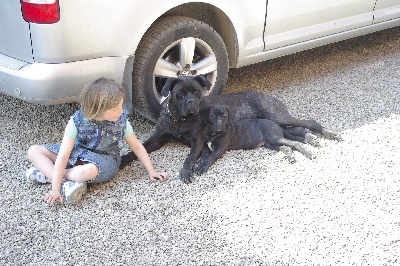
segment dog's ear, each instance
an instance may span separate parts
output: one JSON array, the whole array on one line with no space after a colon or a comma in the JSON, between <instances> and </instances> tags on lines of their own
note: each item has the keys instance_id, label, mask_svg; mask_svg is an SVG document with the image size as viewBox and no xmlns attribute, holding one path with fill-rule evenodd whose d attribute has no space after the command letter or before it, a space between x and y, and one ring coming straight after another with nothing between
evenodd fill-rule
<instances>
[{"instance_id":1,"label":"dog's ear","mask_svg":"<svg viewBox=\"0 0 400 266\"><path fill-rule=\"evenodd\" d=\"M166 97L168 96L170 91L176 84L179 80L180 79L173 77L171 77L167 79L166 82L163 87L161 91L162 96Z\"/></svg>"},{"instance_id":2,"label":"dog's ear","mask_svg":"<svg viewBox=\"0 0 400 266\"><path fill-rule=\"evenodd\" d=\"M225 104L224 107L226 111L227 117L227 121L230 122L230 113L229 109Z\"/></svg>"},{"instance_id":3,"label":"dog's ear","mask_svg":"<svg viewBox=\"0 0 400 266\"><path fill-rule=\"evenodd\" d=\"M208 81L205 75L198 75L193 78L203 87L206 87L208 89L210 88L212 84Z\"/></svg>"},{"instance_id":4,"label":"dog's ear","mask_svg":"<svg viewBox=\"0 0 400 266\"><path fill-rule=\"evenodd\" d=\"M210 105L212 106L209 106L207 109L207 114L206 112L207 117L206 121L207 120L208 123L210 119L210 113L214 107L215 106Z\"/></svg>"}]
</instances>

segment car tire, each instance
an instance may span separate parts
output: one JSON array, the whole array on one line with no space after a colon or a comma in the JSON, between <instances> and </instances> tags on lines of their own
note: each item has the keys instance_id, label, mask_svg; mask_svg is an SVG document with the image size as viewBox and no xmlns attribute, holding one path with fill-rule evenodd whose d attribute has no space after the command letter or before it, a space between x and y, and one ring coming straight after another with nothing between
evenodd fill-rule
<instances>
[{"instance_id":1,"label":"car tire","mask_svg":"<svg viewBox=\"0 0 400 266\"><path fill-rule=\"evenodd\" d=\"M228 77L229 66L227 50L223 41L219 34L210 26L198 20L186 17L178 16L164 18L154 24L148 31L142 39L135 54L132 81L133 102L134 108L151 120L155 122L158 117L161 109L160 103L163 99L161 95L161 90L167 78L185 75L191 75L204 74L212 84L206 95L213 95L221 93Z\"/></svg>"}]
</instances>

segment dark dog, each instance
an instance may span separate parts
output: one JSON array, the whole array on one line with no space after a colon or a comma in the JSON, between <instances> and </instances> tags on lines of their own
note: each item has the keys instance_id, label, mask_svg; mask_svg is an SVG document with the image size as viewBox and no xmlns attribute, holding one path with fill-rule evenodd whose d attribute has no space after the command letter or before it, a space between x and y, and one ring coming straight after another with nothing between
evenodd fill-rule
<instances>
[{"instance_id":1,"label":"dark dog","mask_svg":"<svg viewBox=\"0 0 400 266\"><path fill-rule=\"evenodd\" d=\"M206 118L208 109L210 106L218 104L228 106L231 113L231 120L250 119L267 119L275 122L286 129L293 127L305 128L311 130L312 132L319 133L326 138L340 140L340 136L335 132L327 129L314 120L306 120L298 119L290 115L285 105L278 99L264 93L247 91L231 94L226 94L204 97L201 104L201 116ZM205 125L203 122L203 129Z\"/></svg>"},{"instance_id":2,"label":"dark dog","mask_svg":"<svg viewBox=\"0 0 400 266\"><path fill-rule=\"evenodd\" d=\"M324 128L314 120L303 120L295 118L289 114L288 110L281 101L276 98L263 93L255 92L244 92L232 94L227 94L202 97L205 88L212 86L204 76L199 76L191 76L176 78L169 78L162 90L162 95L168 98L162 103L162 110L154 132L143 144L147 151L149 153L158 149L170 140L178 141L192 148L184 163L180 176L183 181L190 182L193 176L193 168L203 149L203 143L201 134L206 122L207 111L210 106L218 104L229 106L232 113L232 120L247 119L268 119L273 121L284 127L287 131L301 127L309 129L314 132L320 133L324 136L331 139L340 139L339 135L332 131ZM121 169L134 160L136 157L133 152L122 156Z\"/></svg>"},{"instance_id":3,"label":"dark dog","mask_svg":"<svg viewBox=\"0 0 400 266\"><path fill-rule=\"evenodd\" d=\"M142 144L149 153L160 148L169 141L177 141L183 143L191 148L190 153L184 163L180 173L180 179L187 183L192 181L193 173L193 169L197 160L201 153L203 146L203 142L201 136L201 125L199 113L199 106L205 90L209 88L212 84L202 75L193 77L168 78L161 92L166 99L162 104L162 109L153 134ZM136 155L132 152L122 156L121 169L131 162L136 159Z\"/></svg>"},{"instance_id":4,"label":"dark dog","mask_svg":"<svg viewBox=\"0 0 400 266\"><path fill-rule=\"evenodd\" d=\"M205 144L198 165L195 171L198 175L206 172L210 166L226 152L230 150L253 149L263 146L275 150L279 150L285 153L291 163L296 161L294 156L290 147L294 148L306 156L307 158L312 159L312 154L299 141L306 141L301 137L292 135L284 130L279 124L267 119L246 119L229 121L229 110L226 106L218 105L210 107L207 113L207 124L203 130L202 136L204 143L211 145L210 150Z\"/></svg>"}]
</instances>

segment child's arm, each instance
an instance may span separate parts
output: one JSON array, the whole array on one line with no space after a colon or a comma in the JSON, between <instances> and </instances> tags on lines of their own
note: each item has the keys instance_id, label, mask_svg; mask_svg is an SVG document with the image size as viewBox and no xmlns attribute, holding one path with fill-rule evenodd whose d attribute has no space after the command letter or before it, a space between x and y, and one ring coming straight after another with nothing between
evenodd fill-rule
<instances>
[{"instance_id":1,"label":"child's arm","mask_svg":"<svg viewBox=\"0 0 400 266\"><path fill-rule=\"evenodd\" d=\"M136 138L135 133L134 135L133 133L128 136L125 137L125 141L126 141L130 148L135 154L144 166L148 172L149 176L152 181L156 180L160 180L162 181L168 179L168 175L165 173L160 173L156 172L152 164L149 156L146 150L140 141Z\"/></svg>"},{"instance_id":2,"label":"child's arm","mask_svg":"<svg viewBox=\"0 0 400 266\"><path fill-rule=\"evenodd\" d=\"M61 188L61 183L64 175L65 169L75 142L75 138L68 137L67 135L64 135L59 152L56 159L53 172L52 189L49 194L46 195L44 199L48 204L52 204L59 200L63 204L63 199L60 192Z\"/></svg>"}]
</instances>

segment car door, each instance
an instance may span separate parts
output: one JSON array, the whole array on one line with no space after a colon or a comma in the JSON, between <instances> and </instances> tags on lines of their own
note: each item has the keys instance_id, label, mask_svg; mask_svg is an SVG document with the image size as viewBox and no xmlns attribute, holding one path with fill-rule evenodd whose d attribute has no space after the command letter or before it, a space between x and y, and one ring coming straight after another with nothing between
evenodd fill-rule
<instances>
[{"instance_id":1,"label":"car door","mask_svg":"<svg viewBox=\"0 0 400 266\"><path fill-rule=\"evenodd\" d=\"M377 23L382 22L400 17L400 1L398 0L377 0L374 12L374 23Z\"/></svg>"},{"instance_id":2,"label":"car door","mask_svg":"<svg viewBox=\"0 0 400 266\"><path fill-rule=\"evenodd\" d=\"M265 45L264 50L270 50L306 41L372 24L373 18L373 11L376 0L306 0L302 1L294 0L269 0L267 10L267 17L264 37ZM399 0L387 0L395 2Z\"/></svg>"}]
</instances>

